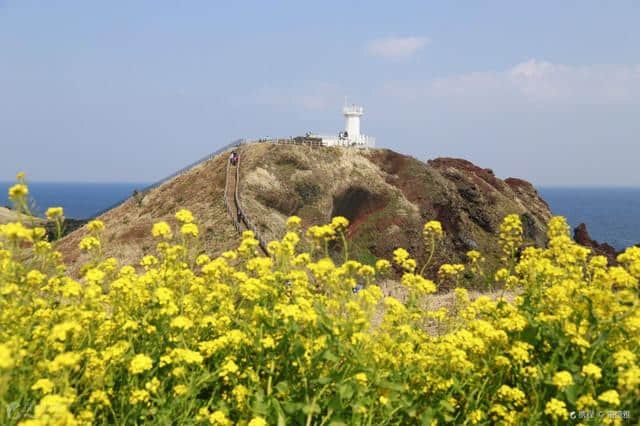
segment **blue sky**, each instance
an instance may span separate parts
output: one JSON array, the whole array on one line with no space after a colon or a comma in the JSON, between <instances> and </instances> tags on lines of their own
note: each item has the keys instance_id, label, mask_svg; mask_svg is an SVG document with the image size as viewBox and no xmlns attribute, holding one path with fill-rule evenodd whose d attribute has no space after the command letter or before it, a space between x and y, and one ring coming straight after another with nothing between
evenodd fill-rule
<instances>
[{"instance_id":1,"label":"blue sky","mask_svg":"<svg viewBox=\"0 0 640 426\"><path fill-rule=\"evenodd\" d=\"M640 1L562 1L511 2L507 1L377 2L324 2L112 1L107 2L0 0L0 180L11 180L19 169L38 181L155 181L235 138L302 134L308 130L329 134L343 129L340 108L345 97L366 107L361 130L377 138L379 145L426 160L440 156L462 157L494 170L499 177L517 176L539 185L640 185L640 174L636 172L640 149Z\"/></svg>"}]
</instances>

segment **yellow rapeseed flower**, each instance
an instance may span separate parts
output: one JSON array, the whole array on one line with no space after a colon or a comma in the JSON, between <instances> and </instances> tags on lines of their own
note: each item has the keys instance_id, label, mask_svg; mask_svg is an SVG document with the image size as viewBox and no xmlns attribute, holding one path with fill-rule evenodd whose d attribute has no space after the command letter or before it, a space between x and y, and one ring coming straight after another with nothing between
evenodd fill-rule
<instances>
[{"instance_id":1,"label":"yellow rapeseed flower","mask_svg":"<svg viewBox=\"0 0 640 426\"><path fill-rule=\"evenodd\" d=\"M88 236L83 238L80 242L78 246L81 250L89 251L100 248L100 241L96 237L90 236Z\"/></svg>"},{"instance_id":2,"label":"yellow rapeseed flower","mask_svg":"<svg viewBox=\"0 0 640 426\"><path fill-rule=\"evenodd\" d=\"M248 426L267 426L267 423L264 418L260 417L254 417L248 424Z\"/></svg>"},{"instance_id":3,"label":"yellow rapeseed flower","mask_svg":"<svg viewBox=\"0 0 640 426\"><path fill-rule=\"evenodd\" d=\"M99 220L91 220L87 225L88 230L94 232L100 232L104 230L105 229L105 225L103 221Z\"/></svg>"},{"instance_id":4,"label":"yellow rapeseed flower","mask_svg":"<svg viewBox=\"0 0 640 426\"><path fill-rule=\"evenodd\" d=\"M39 379L35 384L31 386L32 391L33 390L41 390L43 394L47 394L51 393L55 386L53 382L51 380L47 379Z\"/></svg>"},{"instance_id":5,"label":"yellow rapeseed flower","mask_svg":"<svg viewBox=\"0 0 640 426\"><path fill-rule=\"evenodd\" d=\"M172 238L172 232L170 227L167 222L162 221L161 222L155 223L153 226L152 231L152 235L157 238L161 238L169 240Z\"/></svg>"},{"instance_id":6,"label":"yellow rapeseed flower","mask_svg":"<svg viewBox=\"0 0 640 426\"><path fill-rule=\"evenodd\" d=\"M596 365L592 363L583 366L582 369L582 373L584 376L591 377L596 380L600 379L602 376L602 372L601 368Z\"/></svg>"},{"instance_id":7,"label":"yellow rapeseed flower","mask_svg":"<svg viewBox=\"0 0 640 426\"><path fill-rule=\"evenodd\" d=\"M466 253L466 255L471 262L474 263L478 261L481 257L481 253L480 252L475 250L471 250Z\"/></svg>"},{"instance_id":8,"label":"yellow rapeseed flower","mask_svg":"<svg viewBox=\"0 0 640 426\"><path fill-rule=\"evenodd\" d=\"M10 200L15 201L19 199L21 199L27 196L29 192L28 188L26 185L22 184L16 184L9 188L8 192L9 198Z\"/></svg>"},{"instance_id":9,"label":"yellow rapeseed flower","mask_svg":"<svg viewBox=\"0 0 640 426\"><path fill-rule=\"evenodd\" d=\"M331 227L335 230L339 232L344 232L349 225L349 221L345 217L339 216L337 216L332 219L331 223Z\"/></svg>"},{"instance_id":10,"label":"yellow rapeseed flower","mask_svg":"<svg viewBox=\"0 0 640 426\"><path fill-rule=\"evenodd\" d=\"M151 358L144 354L139 354L134 357L130 363L129 367L129 371L133 374L139 374L152 368L153 362Z\"/></svg>"},{"instance_id":11,"label":"yellow rapeseed flower","mask_svg":"<svg viewBox=\"0 0 640 426\"><path fill-rule=\"evenodd\" d=\"M573 379L571 373L567 371L562 371L555 373L552 379L552 383L560 389L563 389L573 384Z\"/></svg>"},{"instance_id":12,"label":"yellow rapeseed flower","mask_svg":"<svg viewBox=\"0 0 640 426\"><path fill-rule=\"evenodd\" d=\"M48 219L52 220L57 218L61 218L63 215L63 208L61 207L51 207L47 209L45 214Z\"/></svg>"},{"instance_id":13,"label":"yellow rapeseed flower","mask_svg":"<svg viewBox=\"0 0 640 426\"><path fill-rule=\"evenodd\" d=\"M150 395L148 391L140 389L137 389L132 391L129 399L130 404L135 405L137 404L148 403L150 398Z\"/></svg>"},{"instance_id":14,"label":"yellow rapeseed flower","mask_svg":"<svg viewBox=\"0 0 640 426\"><path fill-rule=\"evenodd\" d=\"M172 328L176 328L186 330L190 329L194 325L192 320L187 317L183 316L178 316L171 321L170 325Z\"/></svg>"},{"instance_id":15,"label":"yellow rapeseed flower","mask_svg":"<svg viewBox=\"0 0 640 426\"><path fill-rule=\"evenodd\" d=\"M194 217L190 211L185 209L181 209L175 214L175 218L179 221L186 224L191 223L194 221Z\"/></svg>"},{"instance_id":16,"label":"yellow rapeseed flower","mask_svg":"<svg viewBox=\"0 0 640 426\"><path fill-rule=\"evenodd\" d=\"M198 233L199 233L197 225L193 223L186 223L181 227L180 231L182 235L188 235L194 237L198 237Z\"/></svg>"},{"instance_id":17,"label":"yellow rapeseed flower","mask_svg":"<svg viewBox=\"0 0 640 426\"><path fill-rule=\"evenodd\" d=\"M566 404L562 401L555 398L552 398L545 406L544 413L548 415L554 419L554 420L558 419L567 420L569 416L569 413L566 408Z\"/></svg>"},{"instance_id":18,"label":"yellow rapeseed flower","mask_svg":"<svg viewBox=\"0 0 640 426\"><path fill-rule=\"evenodd\" d=\"M355 374L354 379L355 377L356 381L362 385L365 385L368 381L367 375L364 373L360 372L360 373Z\"/></svg>"},{"instance_id":19,"label":"yellow rapeseed flower","mask_svg":"<svg viewBox=\"0 0 640 426\"><path fill-rule=\"evenodd\" d=\"M423 233L425 237L429 237L433 236L439 238L443 236L443 231L442 227L441 222L434 220L428 222L424 225L423 232Z\"/></svg>"},{"instance_id":20,"label":"yellow rapeseed flower","mask_svg":"<svg viewBox=\"0 0 640 426\"><path fill-rule=\"evenodd\" d=\"M390 262L388 260L384 259L380 259L376 261L375 267L378 273L384 273L388 272L391 266Z\"/></svg>"},{"instance_id":21,"label":"yellow rapeseed flower","mask_svg":"<svg viewBox=\"0 0 640 426\"><path fill-rule=\"evenodd\" d=\"M178 396L186 394L188 390L188 388L186 385L182 384L174 386L173 391L174 395Z\"/></svg>"},{"instance_id":22,"label":"yellow rapeseed flower","mask_svg":"<svg viewBox=\"0 0 640 426\"><path fill-rule=\"evenodd\" d=\"M297 216L292 216L290 217L289 217L286 223L286 228L290 230L297 230L301 225L301 219Z\"/></svg>"},{"instance_id":23,"label":"yellow rapeseed flower","mask_svg":"<svg viewBox=\"0 0 640 426\"><path fill-rule=\"evenodd\" d=\"M209 421L212 425L217 426L228 426L232 425L232 423L228 418L223 411L219 410L217 410L212 413L208 418Z\"/></svg>"},{"instance_id":24,"label":"yellow rapeseed flower","mask_svg":"<svg viewBox=\"0 0 640 426\"><path fill-rule=\"evenodd\" d=\"M598 396L598 400L615 406L619 406L620 404L620 400L618 392L615 390L609 390L602 393L602 394Z\"/></svg>"}]
</instances>

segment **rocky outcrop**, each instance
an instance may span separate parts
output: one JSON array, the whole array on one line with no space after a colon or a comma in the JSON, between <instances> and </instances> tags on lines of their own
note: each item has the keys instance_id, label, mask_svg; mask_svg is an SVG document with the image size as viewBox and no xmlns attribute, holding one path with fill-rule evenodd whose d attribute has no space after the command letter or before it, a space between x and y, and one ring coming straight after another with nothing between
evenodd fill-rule
<instances>
[{"instance_id":1,"label":"rocky outcrop","mask_svg":"<svg viewBox=\"0 0 640 426\"><path fill-rule=\"evenodd\" d=\"M591 238L588 232L586 224L582 223L574 229L574 239L576 243L593 250L594 254L604 256L607 258L610 265L616 265L617 263L616 258L618 254L614 248L606 242L600 243Z\"/></svg>"}]
</instances>

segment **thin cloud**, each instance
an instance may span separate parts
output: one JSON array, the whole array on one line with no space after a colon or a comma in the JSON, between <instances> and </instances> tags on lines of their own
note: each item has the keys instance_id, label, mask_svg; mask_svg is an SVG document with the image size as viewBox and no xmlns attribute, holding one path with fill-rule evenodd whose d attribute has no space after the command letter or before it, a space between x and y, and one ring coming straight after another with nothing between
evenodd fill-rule
<instances>
[{"instance_id":1,"label":"thin cloud","mask_svg":"<svg viewBox=\"0 0 640 426\"><path fill-rule=\"evenodd\" d=\"M422 49L430 43L430 39L426 37L390 37L371 41L367 46L366 49L369 54L374 56L393 60L404 59L412 56Z\"/></svg>"},{"instance_id":2,"label":"thin cloud","mask_svg":"<svg viewBox=\"0 0 640 426\"><path fill-rule=\"evenodd\" d=\"M599 104L640 103L640 65L600 65L574 66L531 59L503 70L475 72L444 77L422 82L389 84L386 89L386 93L394 97L407 98L435 97L439 98L468 100L475 99L495 102L506 100L542 103L560 103L569 104L578 103Z\"/></svg>"}]
</instances>

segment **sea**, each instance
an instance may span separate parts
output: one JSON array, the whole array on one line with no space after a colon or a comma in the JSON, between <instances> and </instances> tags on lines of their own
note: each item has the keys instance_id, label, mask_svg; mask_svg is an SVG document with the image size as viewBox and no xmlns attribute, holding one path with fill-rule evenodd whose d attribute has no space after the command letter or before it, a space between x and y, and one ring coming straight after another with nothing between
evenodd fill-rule
<instances>
[{"instance_id":1,"label":"sea","mask_svg":"<svg viewBox=\"0 0 640 426\"><path fill-rule=\"evenodd\" d=\"M610 244L618 250L640 243L640 188L580 188L558 187L539 187L538 192L549 205L553 214L565 216L572 228L582 223L586 224L592 239ZM29 184L30 195L35 202L35 211L41 215L49 207L64 206L66 216L72 218L91 218L99 212L132 195L133 191L146 187L149 183L57 183L35 182ZM0 206L10 205L7 194L12 182L0 182Z\"/></svg>"},{"instance_id":2,"label":"sea","mask_svg":"<svg viewBox=\"0 0 640 426\"><path fill-rule=\"evenodd\" d=\"M586 224L591 238L601 243L605 241L618 250L640 243L640 188L575 188L543 187L537 189L542 198L548 203L553 214L566 217L572 228L582 223Z\"/></svg>"},{"instance_id":3,"label":"sea","mask_svg":"<svg viewBox=\"0 0 640 426\"><path fill-rule=\"evenodd\" d=\"M65 217L80 219L92 218L99 212L131 196L134 190L139 190L146 187L149 183L64 183L28 182L29 195L35 204L33 212L42 217L48 207L64 207ZM8 198L8 189L16 182L0 182L0 206L10 206L11 202Z\"/></svg>"}]
</instances>

